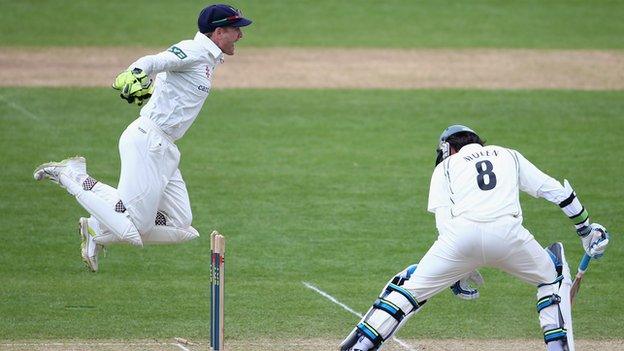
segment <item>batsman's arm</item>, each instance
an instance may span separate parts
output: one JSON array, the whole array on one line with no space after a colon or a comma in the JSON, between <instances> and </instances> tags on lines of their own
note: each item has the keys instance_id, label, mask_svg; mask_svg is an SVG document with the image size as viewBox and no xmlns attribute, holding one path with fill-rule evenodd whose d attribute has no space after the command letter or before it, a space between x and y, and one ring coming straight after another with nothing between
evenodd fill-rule
<instances>
[{"instance_id":1,"label":"batsman's arm","mask_svg":"<svg viewBox=\"0 0 624 351\"><path fill-rule=\"evenodd\" d=\"M598 258L602 256L609 242L609 235L606 229L599 224L590 222L589 213L581 203L575 192L567 180L564 180L563 186L556 180L541 171L518 152L514 150L510 150L517 162L518 168L519 186L521 190L530 194L536 197L540 197L558 205L562 211L570 220L574 226L583 246L585 253L594 258Z\"/></svg>"},{"instance_id":2,"label":"batsman's arm","mask_svg":"<svg viewBox=\"0 0 624 351\"><path fill-rule=\"evenodd\" d=\"M582 205L567 180L564 180L563 185L555 179L542 171L524 157L519 151L509 149L516 161L518 166L519 189L535 197L539 197L558 205L565 214L573 223L578 231L585 230L589 227L588 213Z\"/></svg>"}]
</instances>

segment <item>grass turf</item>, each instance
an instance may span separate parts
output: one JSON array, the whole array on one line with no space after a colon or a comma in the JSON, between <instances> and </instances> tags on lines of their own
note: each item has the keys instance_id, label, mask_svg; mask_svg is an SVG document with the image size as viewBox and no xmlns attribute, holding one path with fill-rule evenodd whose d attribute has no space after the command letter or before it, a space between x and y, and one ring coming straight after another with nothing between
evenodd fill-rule
<instances>
[{"instance_id":1,"label":"grass turf","mask_svg":"<svg viewBox=\"0 0 624 351\"><path fill-rule=\"evenodd\" d=\"M624 255L618 234L623 231L621 171L617 150L624 149L620 131L624 125L624 92L523 91L477 91L215 90L195 124L179 143L182 154L181 169L190 190L195 225L203 236L190 244L136 248L116 246L100 261L101 273L87 273L80 262L76 220L85 213L71 197L52 183L37 184L30 175L37 164L77 154L86 155L91 175L114 186L119 169L116 138L139 111L118 99L109 89L0 89L0 143L4 173L0 188L0 238L3 244L0 253L0 334L2 339L143 338L179 336L208 339L208 233L216 228L226 235L226 338L245 339L256 337L343 337L357 319L302 285L307 280L363 313L389 277L420 258L436 238L433 217L425 212L429 178L432 171L437 136L448 124L460 122L474 127L488 142L519 149L530 160L557 179L568 178L595 219L610 228L614 237L605 259L592 265L575 307L577 338L624 338L622 305L617 293L623 286L619 267ZM463 303L445 292L430 301L424 310L401 331L401 336L436 338L539 338L534 288L497 271L486 268L481 300ZM523 196L525 224L543 245L559 239L566 244L572 267L581 254L581 246L565 216L553 204Z\"/></svg>"},{"instance_id":2,"label":"grass turf","mask_svg":"<svg viewBox=\"0 0 624 351\"><path fill-rule=\"evenodd\" d=\"M390 0L382 3L370 0L345 1L323 0L301 0L293 1L271 0L255 1L248 0L232 2L256 23L246 30L246 37L240 45L265 47L284 46L361 47L443 47L464 48L468 47L566 49L624 49L624 2L605 0L582 1L578 0L543 1L539 0L509 1L502 0L454 1L412 1ZM195 1L182 2L139 0L128 3L120 0L104 1L74 1L0 0L0 42L4 46L77 46L90 45L163 47L192 36L196 30L197 15L206 3Z\"/></svg>"}]
</instances>

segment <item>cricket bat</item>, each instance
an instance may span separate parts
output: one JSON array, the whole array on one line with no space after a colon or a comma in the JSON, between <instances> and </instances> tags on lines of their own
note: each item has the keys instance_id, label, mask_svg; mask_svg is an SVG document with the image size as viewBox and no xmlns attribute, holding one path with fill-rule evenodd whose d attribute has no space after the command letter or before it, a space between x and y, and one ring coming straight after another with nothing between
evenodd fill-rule
<instances>
[{"instance_id":1,"label":"cricket bat","mask_svg":"<svg viewBox=\"0 0 624 351\"><path fill-rule=\"evenodd\" d=\"M577 294L584 275L589 265L591 258L587 253L585 253L579 264L577 273L571 287L570 292L570 299L572 305Z\"/></svg>"}]
</instances>

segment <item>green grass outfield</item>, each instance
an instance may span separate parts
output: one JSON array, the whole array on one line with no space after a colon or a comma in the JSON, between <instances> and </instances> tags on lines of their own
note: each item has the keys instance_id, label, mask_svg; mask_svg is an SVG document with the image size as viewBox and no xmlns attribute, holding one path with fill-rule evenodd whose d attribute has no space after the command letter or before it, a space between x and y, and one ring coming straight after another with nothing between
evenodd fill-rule
<instances>
[{"instance_id":1,"label":"green grass outfield","mask_svg":"<svg viewBox=\"0 0 624 351\"><path fill-rule=\"evenodd\" d=\"M368 0L337 1L333 0L248 0L231 2L256 22L246 31L246 37L243 45L261 47L288 46L355 47L399 47L454 48L477 47L500 48L581 49L624 49L624 1L602 0L585 1L581 0L456 0L452 1L434 0L421 1L393 0L378 1ZM0 46L84 46L144 46L165 47L182 39L191 37L196 30L196 15L209 1L171 1L135 0L131 2L119 0L100 1L48 0L0 0Z\"/></svg>"},{"instance_id":2,"label":"green grass outfield","mask_svg":"<svg viewBox=\"0 0 624 351\"><path fill-rule=\"evenodd\" d=\"M624 257L621 234L624 230L621 152L624 148L624 92L410 90L215 90L192 129L179 143L182 154L181 169L190 191L195 225L204 236L193 242L175 246L155 246L139 249L117 245L100 261L101 273L87 273L80 260L76 220L86 213L58 185L34 182L31 172L39 163L77 154L86 155L92 176L115 185L119 168L116 139L139 110L122 102L111 89L4 89L0 90L0 146L4 173L0 185L0 298L0 339L131 339L183 337L206 340L208 336L208 270L210 230L217 228L227 237L226 290L226 335L227 339L343 337L357 319L302 285L302 281L309 281L362 313L367 309L384 283L396 272L419 259L435 239L434 219L425 211L429 179L433 166L437 136L447 124L459 122L473 126L488 142L519 149L530 160L557 179L569 179L595 220L610 228L614 239L604 259L591 267L575 307L575 333L579 338L624 339L621 263ZM445 292L435 298L401 331L400 336L423 338L540 338L534 288L499 272L487 269L481 299L465 303ZM581 246L569 222L557 207L547 202L523 196L526 225L543 245L562 239L573 265L581 257Z\"/></svg>"}]
</instances>

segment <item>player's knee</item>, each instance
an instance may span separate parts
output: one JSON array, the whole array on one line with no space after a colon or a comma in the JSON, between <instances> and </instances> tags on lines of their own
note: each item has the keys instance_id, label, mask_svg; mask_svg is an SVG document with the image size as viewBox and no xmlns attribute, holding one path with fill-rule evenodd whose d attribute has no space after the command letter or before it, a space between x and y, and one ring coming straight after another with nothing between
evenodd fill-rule
<instances>
[{"instance_id":1,"label":"player's knee","mask_svg":"<svg viewBox=\"0 0 624 351\"><path fill-rule=\"evenodd\" d=\"M192 223L192 219L193 219L192 213L189 212L189 213L182 216L181 217L179 220L179 226L185 228L190 227Z\"/></svg>"},{"instance_id":2,"label":"player's knee","mask_svg":"<svg viewBox=\"0 0 624 351\"><path fill-rule=\"evenodd\" d=\"M186 230L188 234L188 238L187 241L190 240L192 240L197 238L200 236L199 233L194 227L190 226L186 229Z\"/></svg>"},{"instance_id":3,"label":"player's knee","mask_svg":"<svg viewBox=\"0 0 624 351\"><path fill-rule=\"evenodd\" d=\"M119 233L122 240L123 241L127 242L135 246L143 246L143 242L138 230L134 224L128 221L128 225Z\"/></svg>"}]
</instances>

